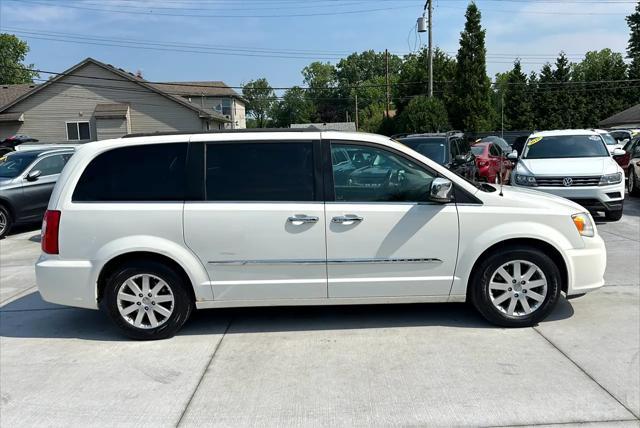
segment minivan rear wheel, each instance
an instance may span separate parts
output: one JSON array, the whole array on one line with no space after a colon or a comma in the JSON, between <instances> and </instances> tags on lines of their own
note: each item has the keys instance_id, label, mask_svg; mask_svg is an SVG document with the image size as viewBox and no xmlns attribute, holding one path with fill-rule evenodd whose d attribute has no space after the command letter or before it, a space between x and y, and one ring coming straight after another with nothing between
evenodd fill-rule
<instances>
[{"instance_id":1,"label":"minivan rear wheel","mask_svg":"<svg viewBox=\"0 0 640 428\"><path fill-rule=\"evenodd\" d=\"M126 336L139 340L152 340L172 337L183 325L187 320L192 312L193 304L182 279L175 271L159 262L151 261L137 261L120 266L107 280L102 301L103 307L111 319L121 330Z\"/></svg>"},{"instance_id":2,"label":"minivan rear wheel","mask_svg":"<svg viewBox=\"0 0 640 428\"><path fill-rule=\"evenodd\" d=\"M507 327L528 327L536 324L545 318L553 310L559 298L561 289L561 276L558 268L548 256L536 248L531 247L509 248L499 250L485 259L476 270L470 286L470 298L477 310L489 321L497 325Z\"/></svg>"}]
</instances>

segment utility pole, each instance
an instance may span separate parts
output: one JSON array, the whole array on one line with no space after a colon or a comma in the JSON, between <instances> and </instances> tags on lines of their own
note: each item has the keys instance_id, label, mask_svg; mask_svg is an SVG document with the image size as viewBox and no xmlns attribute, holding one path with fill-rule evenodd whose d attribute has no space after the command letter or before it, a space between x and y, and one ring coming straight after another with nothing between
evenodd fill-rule
<instances>
[{"instance_id":1,"label":"utility pole","mask_svg":"<svg viewBox=\"0 0 640 428\"><path fill-rule=\"evenodd\" d=\"M428 90L428 95L431 99L433 96L433 47L432 30L433 0L426 0L424 7L422 16L418 20L418 32L424 32L428 31L428 73L429 77ZM428 28L425 30L425 14L427 14L427 24Z\"/></svg>"},{"instance_id":2,"label":"utility pole","mask_svg":"<svg viewBox=\"0 0 640 428\"><path fill-rule=\"evenodd\" d=\"M429 98L433 98L433 57L432 34L432 0L427 0L428 12L428 44L429 54L428 52L429 58L429 88L428 92Z\"/></svg>"},{"instance_id":3,"label":"utility pole","mask_svg":"<svg viewBox=\"0 0 640 428\"><path fill-rule=\"evenodd\" d=\"M357 131L359 127L359 123L358 104L358 96L356 91L355 98L355 123L356 131ZM357 91L357 88L356 89Z\"/></svg>"},{"instance_id":4,"label":"utility pole","mask_svg":"<svg viewBox=\"0 0 640 428\"><path fill-rule=\"evenodd\" d=\"M390 92L389 71L389 60L388 49L385 49L385 53L386 73L386 117L389 118L390 114Z\"/></svg>"}]
</instances>

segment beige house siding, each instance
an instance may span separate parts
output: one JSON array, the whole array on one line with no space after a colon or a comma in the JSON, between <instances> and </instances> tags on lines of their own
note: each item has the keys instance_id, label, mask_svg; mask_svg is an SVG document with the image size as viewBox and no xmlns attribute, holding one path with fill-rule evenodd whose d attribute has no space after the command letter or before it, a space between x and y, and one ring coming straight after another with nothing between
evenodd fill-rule
<instances>
[{"instance_id":1,"label":"beige house siding","mask_svg":"<svg viewBox=\"0 0 640 428\"><path fill-rule=\"evenodd\" d=\"M124 103L130 105L128 129L132 132L198 131L207 130L207 120L199 118L199 113L126 79L99 66L90 63L74 71L72 75L64 77L8 109L5 113L24 112L24 123L20 124L14 123L0 124L0 140L16 133L29 135L43 142L67 142L66 121L89 121L91 131L91 141L101 137L97 131L94 110L96 105L102 103ZM212 121L209 128L218 128L221 124ZM92 76L92 78L84 78L77 75Z\"/></svg>"},{"instance_id":2,"label":"beige house siding","mask_svg":"<svg viewBox=\"0 0 640 428\"><path fill-rule=\"evenodd\" d=\"M96 118L96 124L97 132L96 139L99 140L110 139L115 138L119 138L129 133L128 126L128 122L127 118Z\"/></svg>"},{"instance_id":3,"label":"beige house siding","mask_svg":"<svg viewBox=\"0 0 640 428\"><path fill-rule=\"evenodd\" d=\"M208 112L213 112L222 114L222 111L216 108L222 103L222 97L198 96L192 96L190 97L184 97L185 100L191 103L191 104ZM231 118L235 123L235 129L242 129L246 128L245 106L243 102L235 98L231 98L232 113ZM230 128L232 124L225 124L225 128Z\"/></svg>"}]
</instances>

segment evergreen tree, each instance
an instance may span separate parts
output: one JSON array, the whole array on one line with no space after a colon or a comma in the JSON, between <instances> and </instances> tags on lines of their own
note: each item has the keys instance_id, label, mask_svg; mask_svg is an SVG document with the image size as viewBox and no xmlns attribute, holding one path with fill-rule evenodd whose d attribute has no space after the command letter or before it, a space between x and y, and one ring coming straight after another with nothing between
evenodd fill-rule
<instances>
[{"instance_id":1,"label":"evergreen tree","mask_svg":"<svg viewBox=\"0 0 640 428\"><path fill-rule=\"evenodd\" d=\"M447 114L446 109L442 101L436 98L430 98L426 96L418 96L413 98L398 117L397 124L397 132L442 132L449 129Z\"/></svg>"},{"instance_id":2,"label":"evergreen tree","mask_svg":"<svg viewBox=\"0 0 640 428\"><path fill-rule=\"evenodd\" d=\"M628 74L629 79L640 79L640 0L636 7L635 12L628 16L626 19L630 29L630 36L627 49L627 55L631 62L629 65ZM640 102L640 82L633 82L628 85L637 87L628 91L628 104L632 105L636 103Z\"/></svg>"},{"instance_id":3,"label":"evergreen tree","mask_svg":"<svg viewBox=\"0 0 640 428\"><path fill-rule=\"evenodd\" d=\"M281 101L274 104L270 115L275 127L288 127L293 123L310 123L315 113L315 110L312 102L308 99L304 90L297 85L285 91Z\"/></svg>"},{"instance_id":4,"label":"evergreen tree","mask_svg":"<svg viewBox=\"0 0 640 428\"><path fill-rule=\"evenodd\" d=\"M514 62L514 67L508 74L506 90L504 96L504 112L505 128L511 130L530 130L533 126L533 114L531 106L531 99L528 84L527 76L522 72L520 60L519 59Z\"/></svg>"},{"instance_id":5,"label":"evergreen tree","mask_svg":"<svg viewBox=\"0 0 640 428\"><path fill-rule=\"evenodd\" d=\"M450 119L454 127L473 132L488 130L492 126L493 111L491 107L491 98L490 81L486 73L486 62L485 31L481 26L481 14L474 2L467 7L465 28L460 37L460 46L457 56L457 66L455 83L453 92L454 114Z\"/></svg>"}]
</instances>

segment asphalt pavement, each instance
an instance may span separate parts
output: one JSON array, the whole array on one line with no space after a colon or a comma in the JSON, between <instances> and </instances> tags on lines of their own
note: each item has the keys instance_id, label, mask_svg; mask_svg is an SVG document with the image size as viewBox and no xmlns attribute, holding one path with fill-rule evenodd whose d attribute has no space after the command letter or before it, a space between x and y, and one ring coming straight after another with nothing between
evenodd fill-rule
<instances>
[{"instance_id":1,"label":"asphalt pavement","mask_svg":"<svg viewBox=\"0 0 640 428\"><path fill-rule=\"evenodd\" d=\"M0 242L0 427L91 426L286 426L353 427L376 426L518 426L592 423L597 426L640 427L640 198L627 199L623 218L617 222L597 222L609 252L605 287L581 298L562 301L549 318L534 328L504 329L488 325L468 304L439 304L277 308L249 308L199 311L175 338L154 342L134 342L122 337L101 312L53 305L42 301L36 290L33 265L39 254L39 230L24 228Z\"/></svg>"}]
</instances>

